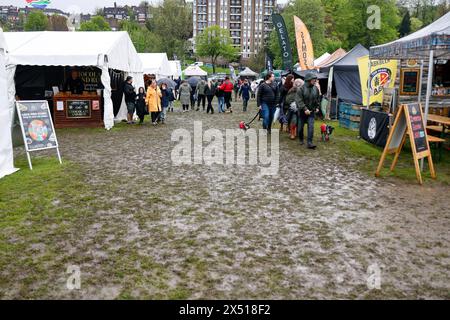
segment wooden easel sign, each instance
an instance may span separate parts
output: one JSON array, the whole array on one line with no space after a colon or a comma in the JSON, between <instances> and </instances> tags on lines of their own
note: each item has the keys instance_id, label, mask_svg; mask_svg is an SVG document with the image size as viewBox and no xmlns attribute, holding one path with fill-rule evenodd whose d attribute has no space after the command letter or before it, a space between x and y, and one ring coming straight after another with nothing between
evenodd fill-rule
<instances>
[{"instance_id":1,"label":"wooden easel sign","mask_svg":"<svg viewBox=\"0 0 450 320\"><path fill-rule=\"evenodd\" d=\"M60 157L59 147L52 119L47 101L43 100L44 101L16 101L16 106L21 127L28 161L30 169L33 170L30 153L37 151L51 149L56 149L59 162L62 163L61 156Z\"/></svg>"},{"instance_id":2,"label":"wooden easel sign","mask_svg":"<svg viewBox=\"0 0 450 320\"><path fill-rule=\"evenodd\" d=\"M436 178L436 174L434 168L427 135L424 124L423 115L421 105L417 103L401 105L399 109L393 125L390 131L387 142L376 171L375 175L378 177L385 161L387 154L395 154L390 170L393 171L396 165L402 149L405 143L407 134L409 135L410 142L412 150L417 179L420 184L423 183L419 164L419 160L423 158L428 158L429 167L432 178Z\"/></svg>"}]
</instances>

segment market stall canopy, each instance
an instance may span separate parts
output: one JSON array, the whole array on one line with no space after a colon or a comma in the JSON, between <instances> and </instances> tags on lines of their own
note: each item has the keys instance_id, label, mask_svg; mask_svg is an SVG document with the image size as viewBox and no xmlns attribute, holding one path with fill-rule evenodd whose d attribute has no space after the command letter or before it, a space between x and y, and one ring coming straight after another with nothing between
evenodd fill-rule
<instances>
[{"instance_id":1,"label":"market stall canopy","mask_svg":"<svg viewBox=\"0 0 450 320\"><path fill-rule=\"evenodd\" d=\"M173 75L171 67L166 53L139 53L139 56L142 62L143 66L144 74L153 74L157 76L157 78L168 77Z\"/></svg>"},{"instance_id":2,"label":"market stall canopy","mask_svg":"<svg viewBox=\"0 0 450 320\"><path fill-rule=\"evenodd\" d=\"M14 101L15 91L14 76L17 65L27 66L94 66L102 70L101 80L104 87L104 115L103 119L106 129L114 127L114 112L111 97L111 81L109 73L109 69L119 70L134 78L136 87L143 86L143 65L127 32L66 32L44 31L42 32L13 32L5 33L5 37L8 48L8 60L7 64L8 80L9 109L14 110ZM116 120L126 117L126 107L123 101L122 106Z\"/></svg>"},{"instance_id":3,"label":"market stall canopy","mask_svg":"<svg viewBox=\"0 0 450 320\"><path fill-rule=\"evenodd\" d=\"M242 77L257 77L258 75L259 74L253 71L248 67L247 66L244 70L239 73L239 76Z\"/></svg>"},{"instance_id":4,"label":"market stall canopy","mask_svg":"<svg viewBox=\"0 0 450 320\"><path fill-rule=\"evenodd\" d=\"M6 63L6 44L2 30L0 27L0 137L1 135L0 144L0 178L13 173L18 170L14 168L13 159L13 150L11 134L11 117L10 110L8 106L7 91L7 79L5 63Z\"/></svg>"},{"instance_id":5,"label":"market stall canopy","mask_svg":"<svg viewBox=\"0 0 450 320\"><path fill-rule=\"evenodd\" d=\"M317 66L321 64L329 58L332 55L327 52L318 58L314 60L314 66ZM297 71L301 71L301 67L300 67L299 63L296 63L293 69Z\"/></svg>"},{"instance_id":6,"label":"market stall canopy","mask_svg":"<svg viewBox=\"0 0 450 320\"><path fill-rule=\"evenodd\" d=\"M439 58L444 55L449 55L450 43L450 12L449 12L431 24L409 35L395 41L383 45L375 46L370 48L370 59L393 59L424 58L428 57L430 50L434 50L435 52L434 56Z\"/></svg>"},{"instance_id":7,"label":"market stall canopy","mask_svg":"<svg viewBox=\"0 0 450 320\"><path fill-rule=\"evenodd\" d=\"M344 49L340 48L339 48L327 58L323 61L315 66L315 68L320 69L330 67L333 63L341 58L347 54L347 53Z\"/></svg>"},{"instance_id":8,"label":"market stall canopy","mask_svg":"<svg viewBox=\"0 0 450 320\"><path fill-rule=\"evenodd\" d=\"M169 64L171 68L172 76L175 78L173 79L180 78L181 78L182 74L181 62L178 60L169 60Z\"/></svg>"},{"instance_id":9,"label":"market stall canopy","mask_svg":"<svg viewBox=\"0 0 450 320\"><path fill-rule=\"evenodd\" d=\"M101 67L107 62L109 68L129 72L135 72L142 73L142 63L127 32L69 32L43 31L41 32L9 32L5 33L6 43L8 44L9 60L8 64L17 65L46 66L96 66Z\"/></svg>"},{"instance_id":10,"label":"market stall canopy","mask_svg":"<svg viewBox=\"0 0 450 320\"><path fill-rule=\"evenodd\" d=\"M186 68L183 72L185 77L196 76L207 76L207 72L203 70L198 66L194 65L196 66L190 66Z\"/></svg>"},{"instance_id":11,"label":"market stall canopy","mask_svg":"<svg viewBox=\"0 0 450 320\"><path fill-rule=\"evenodd\" d=\"M314 61L314 66L320 65L322 63L328 59L331 55L331 54L327 52L325 53Z\"/></svg>"}]
</instances>

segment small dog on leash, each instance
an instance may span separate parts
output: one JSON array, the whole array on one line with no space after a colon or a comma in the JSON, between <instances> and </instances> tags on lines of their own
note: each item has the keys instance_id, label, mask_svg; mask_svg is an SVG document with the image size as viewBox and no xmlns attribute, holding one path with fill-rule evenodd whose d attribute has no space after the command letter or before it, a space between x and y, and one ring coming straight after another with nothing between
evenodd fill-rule
<instances>
[{"instance_id":1,"label":"small dog on leash","mask_svg":"<svg viewBox=\"0 0 450 320\"><path fill-rule=\"evenodd\" d=\"M324 123L321 125L321 129L322 141L327 142L330 140L330 137L334 130L334 127L331 126Z\"/></svg>"}]
</instances>

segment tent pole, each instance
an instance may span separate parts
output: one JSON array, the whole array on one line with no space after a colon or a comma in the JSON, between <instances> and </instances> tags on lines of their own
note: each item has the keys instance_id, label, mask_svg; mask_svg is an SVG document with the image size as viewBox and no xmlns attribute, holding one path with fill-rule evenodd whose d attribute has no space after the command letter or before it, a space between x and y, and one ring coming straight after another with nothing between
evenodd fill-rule
<instances>
[{"instance_id":1,"label":"tent pole","mask_svg":"<svg viewBox=\"0 0 450 320\"><path fill-rule=\"evenodd\" d=\"M370 91L371 77L371 65L372 67L370 56L369 54L368 74L367 92L367 109L371 109L369 108L370 104Z\"/></svg>"},{"instance_id":2,"label":"tent pole","mask_svg":"<svg viewBox=\"0 0 450 320\"><path fill-rule=\"evenodd\" d=\"M421 60L420 71L418 94L418 102L420 105L421 101L422 88L423 74L423 68L424 60Z\"/></svg>"},{"instance_id":3,"label":"tent pole","mask_svg":"<svg viewBox=\"0 0 450 320\"><path fill-rule=\"evenodd\" d=\"M426 131L427 120L428 118L429 106L432 88L433 75L434 59L434 50L430 51L429 61L428 78L427 84L426 99L425 106L424 123L424 127ZM423 172L424 161L423 157L421 160L421 169Z\"/></svg>"}]
</instances>

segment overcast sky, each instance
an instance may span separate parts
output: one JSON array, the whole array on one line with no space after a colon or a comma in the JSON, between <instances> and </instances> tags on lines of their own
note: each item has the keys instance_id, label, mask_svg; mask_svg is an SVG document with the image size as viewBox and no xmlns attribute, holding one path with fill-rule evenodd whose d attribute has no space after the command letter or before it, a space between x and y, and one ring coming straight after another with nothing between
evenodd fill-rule
<instances>
[{"instance_id":1,"label":"overcast sky","mask_svg":"<svg viewBox=\"0 0 450 320\"><path fill-rule=\"evenodd\" d=\"M73 6L81 8L83 13L92 13L97 8L101 8L107 6L113 6L114 2L117 2L118 5L126 5L124 4L133 5L138 5L142 0L82 0L51 0L51 4L48 8L57 8L62 10L66 12L75 12L68 9ZM0 0L0 5L13 5L22 7L28 4L25 0ZM289 0L278 0L277 3L284 3ZM148 2L154 3L159 2L159 0L151 0Z\"/></svg>"}]
</instances>

